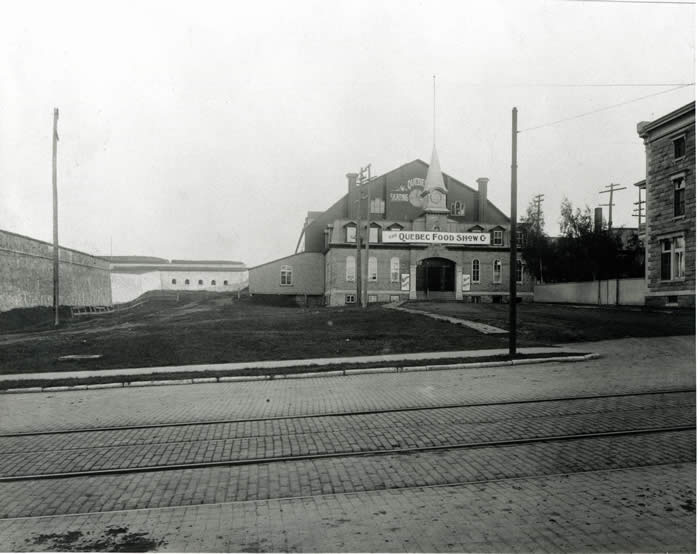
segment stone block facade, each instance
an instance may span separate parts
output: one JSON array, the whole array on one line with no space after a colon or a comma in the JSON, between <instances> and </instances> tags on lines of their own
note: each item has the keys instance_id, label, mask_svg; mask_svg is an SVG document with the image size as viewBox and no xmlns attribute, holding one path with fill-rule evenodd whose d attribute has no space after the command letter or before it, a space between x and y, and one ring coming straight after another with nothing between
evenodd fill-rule
<instances>
[{"instance_id":1,"label":"stone block facade","mask_svg":"<svg viewBox=\"0 0 700 554\"><path fill-rule=\"evenodd\" d=\"M53 306L53 244L6 231L0 230L0 311L38 306ZM108 306L112 304L109 264L106 260L74 250L59 247L59 304L65 306Z\"/></svg>"},{"instance_id":2,"label":"stone block facade","mask_svg":"<svg viewBox=\"0 0 700 554\"><path fill-rule=\"evenodd\" d=\"M645 236L646 258L646 304L652 306L691 307L695 305L696 218L695 117L695 104L691 103L652 122L641 122L637 129L644 141L646 149L646 223Z\"/></svg>"}]
</instances>

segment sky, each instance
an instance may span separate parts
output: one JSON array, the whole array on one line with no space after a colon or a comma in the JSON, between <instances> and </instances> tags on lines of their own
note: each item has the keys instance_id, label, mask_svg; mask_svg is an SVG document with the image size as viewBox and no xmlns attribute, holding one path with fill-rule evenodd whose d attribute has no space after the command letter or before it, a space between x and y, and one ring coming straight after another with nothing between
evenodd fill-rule
<instances>
[{"instance_id":1,"label":"sky","mask_svg":"<svg viewBox=\"0 0 700 554\"><path fill-rule=\"evenodd\" d=\"M608 201L599 191L612 182L628 188L614 194L614 225L637 226L633 211L638 191L631 185L645 177L644 144L635 131L638 122L657 118L695 99L695 86L669 90L695 80L695 5L551 0L368 1L220 2L80 1L5 3L0 28L0 229L52 241L51 149L53 107L59 107L58 183L60 244L97 255L144 255L168 258L240 260L252 266L293 253L308 210L324 210L345 194L346 174L370 163L376 176L417 158L429 161L433 139L433 74L436 78L436 140L443 172L475 188L477 177L489 177L489 199L508 214L510 205L511 109L518 107L518 211L523 213L530 199L541 192L547 233L557 235L560 204L564 197L580 208ZM624 105L555 124L550 123L618 104Z\"/></svg>"}]
</instances>

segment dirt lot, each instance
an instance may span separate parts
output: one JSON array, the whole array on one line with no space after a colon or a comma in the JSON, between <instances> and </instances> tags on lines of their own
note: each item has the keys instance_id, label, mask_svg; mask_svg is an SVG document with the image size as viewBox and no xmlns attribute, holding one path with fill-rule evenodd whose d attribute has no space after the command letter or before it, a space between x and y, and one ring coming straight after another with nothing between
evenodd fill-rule
<instances>
[{"instance_id":1,"label":"dirt lot","mask_svg":"<svg viewBox=\"0 0 700 554\"><path fill-rule=\"evenodd\" d=\"M98 369L247 361L494 348L507 348L508 335L485 335L467 328L377 306L364 310L356 308L317 308L275 307L256 304L250 299L235 301L221 294L182 297L178 303L152 302L125 312L68 321L55 331L43 316L38 320L23 316L21 329L16 328L17 314L0 314L0 374L85 369ZM519 304L520 326L519 346L530 346L625 337L694 334L694 312L666 313ZM462 317L507 329L508 305L491 304L423 303L411 307ZM102 354L98 360L57 361L61 355Z\"/></svg>"}]
</instances>

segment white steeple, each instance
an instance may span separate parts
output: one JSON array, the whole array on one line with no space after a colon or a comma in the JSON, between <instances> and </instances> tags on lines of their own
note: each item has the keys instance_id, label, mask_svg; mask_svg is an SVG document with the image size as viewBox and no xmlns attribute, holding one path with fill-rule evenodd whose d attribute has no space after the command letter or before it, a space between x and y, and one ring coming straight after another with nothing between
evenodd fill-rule
<instances>
[{"instance_id":1,"label":"white steeple","mask_svg":"<svg viewBox=\"0 0 700 554\"><path fill-rule=\"evenodd\" d=\"M446 205L446 199L447 191L440 166L436 145L435 86L435 76L433 76L433 90L434 94L433 111L433 147L430 164L428 170L422 195L424 204L424 210L434 212L447 212Z\"/></svg>"}]
</instances>

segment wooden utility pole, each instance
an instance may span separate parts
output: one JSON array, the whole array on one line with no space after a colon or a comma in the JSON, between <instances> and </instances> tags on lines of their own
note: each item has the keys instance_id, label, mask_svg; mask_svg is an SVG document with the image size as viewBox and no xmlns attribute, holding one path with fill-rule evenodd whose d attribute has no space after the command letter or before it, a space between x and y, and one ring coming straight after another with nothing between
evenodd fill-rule
<instances>
[{"instance_id":1,"label":"wooden utility pole","mask_svg":"<svg viewBox=\"0 0 700 554\"><path fill-rule=\"evenodd\" d=\"M53 287L54 323L55 327L59 325L59 252L58 229L58 205L57 182L57 149L58 135L57 126L59 114L58 108L54 108L53 127L52 175L53 203Z\"/></svg>"},{"instance_id":2,"label":"wooden utility pole","mask_svg":"<svg viewBox=\"0 0 700 554\"><path fill-rule=\"evenodd\" d=\"M511 358L515 356L517 343L516 339L517 327L516 313L517 295L516 273L517 253L516 248L517 244L517 108L512 108L512 154L511 177L511 198L510 223L511 227L510 246L510 275L509 282L510 288L509 349L509 354Z\"/></svg>"},{"instance_id":3,"label":"wooden utility pole","mask_svg":"<svg viewBox=\"0 0 700 554\"><path fill-rule=\"evenodd\" d=\"M642 226L642 218L646 215L643 213L644 209L643 205L647 202L642 199L641 187L638 187L638 201L633 203L635 207L632 215L638 217L638 230L641 234Z\"/></svg>"},{"instance_id":4,"label":"wooden utility pole","mask_svg":"<svg viewBox=\"0 0 700 554\"><path fill-rule=\"evenodd\" d=\"M628 187L622 187L618 184L611 184L606 186L604 190L598 192L601 194L609 193L609 203L605 204L600 204L600 206L608 206L609 210L608 229L611 230L613 225L612 222L612 207L614 206L613 199L613 192L625 189Z\"/></svg>"},{"instance_id":5,"label":"wooden utility pole","mask_svg":"<svg viewBox=\"0 0 700 554\"><path fill-rule=\"evenodd\" d=\"M360 182L365 184L367 200L367 214L365 240L365 262L367 270L364 274L364 290L362 296L362 306L367 309L368 303L368 290L370 278L369 273L370 269L369 264L369 255L370 251L369 247L370 241L370 199L371 163L360 169ZM361 203L358 206L358 211L360 211Z\"/></svg>"},{"instance_id":6,"label":"wooden utility pole","mask_svg":"<svg viewBox=\"0 0 700 554\"><path fill-rule=\"evenodd\" d=\"M541 205L544 198L544 194L537 194L534 200L536 204L537 210L537 232L538 240L541 235L542 228ZM542 259L539 255L539 278L540 282L543 282L543 272Z\"/></svg>"}]
</instances>

